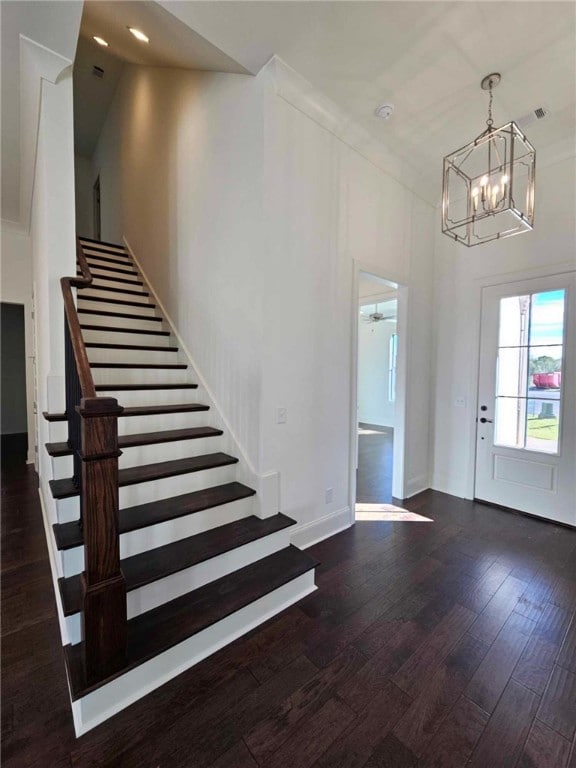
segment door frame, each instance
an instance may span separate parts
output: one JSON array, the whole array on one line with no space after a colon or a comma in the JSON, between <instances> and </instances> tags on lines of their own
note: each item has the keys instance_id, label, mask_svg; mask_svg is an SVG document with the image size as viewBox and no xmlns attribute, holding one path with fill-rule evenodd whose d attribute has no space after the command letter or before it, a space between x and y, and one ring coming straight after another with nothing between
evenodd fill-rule
<instances>
[{"instance_id":1,"label":"door frame","mask_svg":"<svg viewBox=\"0 0 576 768\"><path fill-rule=\"evenodd\" d=\"M95 240L101 240L101 191L100 174L98 174L93 184L93 234Z\"/></svg>"},{"instance_id":2,"label":"door frame","mask_svg":"<svg viewBox=\"0 0 576 768\"><path fill-rule=\"evenodd\" d=\"M350 492L349 501L351 524L355 523L356 485L356 478L358 447L358 344L359 322L359 298L358 294L360 273L364 272L397 286L397 332L398 336L396 382L395 421L393 445L393 472L392 493L395 498L402 499L406 497L405 478L405 465L406 445L405 438L406 416L408 404L407 390L408 328L408 313L409 289L398 277L370 264L353 259L351 338L350 420L350 432L349 449L350 461L349 484Z\"/></svg>"},{"instance_id":3,"label":"door frame","mask_svg":"<svg viewBox=\"0 0 576 768\"><path fill-rule=\"evenodd\" d=\"M469 457L466 482L465 499L475 499L477 432L478 428L476 420L480 404L479 380L480 368L480 353L482 322L482 289L492 287L496 287L525 280L559 276L574 272L574 264L567 262L548 267L537 267L477 278L473 282L473 294L470 298L469 304L473 321L473 327L471 331L471 339L475 340L472 346L471 370L473 374L471 381L470 401L473 405L470 416L470 425L468 440L468 451Z\"/></svg>"}]
</instances>

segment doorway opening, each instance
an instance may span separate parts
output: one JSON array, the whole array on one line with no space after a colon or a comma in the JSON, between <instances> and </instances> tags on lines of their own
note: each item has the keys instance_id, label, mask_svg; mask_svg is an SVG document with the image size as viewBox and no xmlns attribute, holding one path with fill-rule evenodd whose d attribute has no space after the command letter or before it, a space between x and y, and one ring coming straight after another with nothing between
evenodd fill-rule
<instances>
[{"instance_id":1,"label":"doorway opening","mask_svg":"<svg viewBox=\"0 0 576 768\"><path fill-rule=\"evenodd\" d=\"M398 328L399 285L362 269L358 276L357 311L357 344L356 429L356 486L355 503L356 519L364 519L375 511L382 511L384 505L392 507L395 488L395 476L394 465L398 447L395 443L402 426L402 420L397 418L398 390L402 380L399 376L399 353L400 340Z\"/></svg>"},{"instance_id":2,"label":"doorway opening","mask_svg":"<svg viewBox=\"0 0 576 768\"><path fill-rule=\"evenodd\" d=\"M25 316L24 305L1 302L1 329L1 461L3 469L26 465L28 442L26 378L25 325Z\"/></svg>"}]
</instances>

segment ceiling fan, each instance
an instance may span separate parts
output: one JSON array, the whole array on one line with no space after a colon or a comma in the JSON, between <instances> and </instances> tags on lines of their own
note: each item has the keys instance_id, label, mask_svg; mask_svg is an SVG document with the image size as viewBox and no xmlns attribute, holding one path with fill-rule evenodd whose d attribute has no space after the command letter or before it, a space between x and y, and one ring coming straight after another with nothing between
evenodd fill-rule
<instances>
[{"instance_id":1,"label":"ceiling fan","mask_svg":"<svg viewBox=\"0 0 576 768\"><path fill-rule=\"evenodd\" d=\"M394 322L396 321L396 314L388 315L384 315L383 313L375 311L367 315L362 312L360 313L363 321L371 323L379 322L383 321Z\"/></svg>"}]
</instances>

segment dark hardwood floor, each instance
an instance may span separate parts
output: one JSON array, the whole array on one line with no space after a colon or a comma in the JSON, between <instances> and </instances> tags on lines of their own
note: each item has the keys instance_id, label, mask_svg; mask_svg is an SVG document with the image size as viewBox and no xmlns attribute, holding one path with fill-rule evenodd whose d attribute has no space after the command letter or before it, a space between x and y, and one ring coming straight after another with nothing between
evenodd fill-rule
<instances>
[{"instance_id":1,"label":"dark hardwood floor","mask_svg":"<svg viewBox=\"0 0 576 768\"><path fill-rule=\"evenodd\" d=\"M392 428L380 427L372 428L367 425L361 425L358 438L358 460L356 498L357 503L392 503L393 438L394 432Z\"/></svg>"},{"instance_id":2,"label":"dark hardwood floor","mask_svg":"<svg viewBox=\"0 0 576 768\"><path fill-rule=\"evenodd\" d=\"M405 505L435 522L364 522L308 550L321 560L316 593L79 739L74 736L35 474L29 469L11 467L2 482L2 638L3 650L2 763L5 768L422 768L576 768L576 532L437 493L425 492Z\"/></svg>"}]
</instances>

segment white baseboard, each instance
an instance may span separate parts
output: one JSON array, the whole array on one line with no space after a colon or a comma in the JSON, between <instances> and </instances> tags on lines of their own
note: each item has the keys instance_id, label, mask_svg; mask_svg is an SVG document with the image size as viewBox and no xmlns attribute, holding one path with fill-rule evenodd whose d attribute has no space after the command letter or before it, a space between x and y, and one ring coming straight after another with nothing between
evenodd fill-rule
<instances>
[{"instance_id":1,"label":"white baseboard","mask_svg":"<svg viewBox=\"0 0 576 768\"><path fill-rule=\"evenodd\" d=\"M58 569L59 555L50 522L42 491L42 487L40 484L38 491L49 557L50 567L53 584L54 595L56 603L59 624L62 640L62 644L65 645L69 642L68 630L63 610L58 583L59 574Z\"/></svg>"},{"instance_id":2,"label":"white baseboard","mask_svg":"<svg viewBox=\"0 0 576 768\"><path fill-rule=\"evenodd\" d=\"M319 518L299 525L293 531L291 540L294 545L302 549L305 549L350 527L353 523L350 507L347 506Z\"/></svg>"},{"instance_id":3,"label":"white baseboard","mask_svg":"<svg viewBox=\"0 0 576 768\"><path fill-rule=\"evenodd\" d=\"M408 499L430 488L431 486L429 475L425 474L408 480L406 484L406 494L405 498Z\"/></svg>"}]
</instances>

